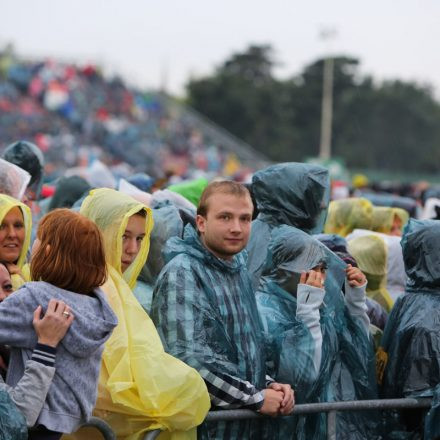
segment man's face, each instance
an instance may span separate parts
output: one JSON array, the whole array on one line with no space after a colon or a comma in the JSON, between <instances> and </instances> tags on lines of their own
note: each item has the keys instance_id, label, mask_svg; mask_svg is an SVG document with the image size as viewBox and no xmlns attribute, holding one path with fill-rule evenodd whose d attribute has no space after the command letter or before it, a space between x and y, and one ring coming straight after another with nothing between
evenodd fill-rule
<instances>
[{"instance_id":1,"label":"man's face","mask_svg":"<svg viewBox=\"0 0 440 440\"><path fill-rule=\"evenodd\" d=\"M213 254L219 258L230 260L236 254L243 250L247 244L251 228L251 224L253 209L252 201L249 196L237 196L218 192L210 196L207 201L208 207L206 217L198 215L196 220L198 229L203 243Z\"/></svg>"}]
</instances>

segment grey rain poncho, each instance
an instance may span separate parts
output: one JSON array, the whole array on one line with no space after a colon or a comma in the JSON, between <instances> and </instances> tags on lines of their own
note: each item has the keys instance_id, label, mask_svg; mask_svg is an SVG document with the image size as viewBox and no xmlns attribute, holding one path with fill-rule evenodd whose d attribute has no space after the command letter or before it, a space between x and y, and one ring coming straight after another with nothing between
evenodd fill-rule
<instances>
[{"instance_id":1,"label":"grey rain poncho","mask_svg":"<svg viewBox=\"0 0 440 440\"><path fill-rule=\"evenodd\" d=\"M236 254L230 262L216 257L203 246L196 232L191 225L187 225L184 232L184 238L173 237L167 242L164 254L167 263L159 276L154 290L151 316L168 352L196 369L205 380L210 393L213 409L230 409L240 407L254 408L249 403L244 392L242 402L236 401L228 405L215 399L220 394L211 391L221 381L220 389L230 383L230 378L238 378L238 388L246 390L254 389L255 395L260 395L260 391L266 388L265 358L263 352L262 330L255 299L246 268L245 253ZM270 423L266 420L244 420L230 422L204 423L199 431L199 439L259 439L272 438L265 429Z\"/></svg>"},{"instance_id":2,"label":"grey rain poncho","mask_svg":"<svg viewBox=\"0 0 440 440\"><path fill-rule=\"evenodd\" d=\"M440 409L438 403L440 376L440 221L434 220L415 220L411 219L405 229L402 241L402 246L406 272L408 280L405 294L398 298L389 317L382 341L382 359L387 363L384 371L382 391L383 397L392 398L419 396L432 396L437 385L437 395L436 406L431 411L430 417L427 421L427 427L434 420L440 420Z\"/></svg>"}]
</instances>

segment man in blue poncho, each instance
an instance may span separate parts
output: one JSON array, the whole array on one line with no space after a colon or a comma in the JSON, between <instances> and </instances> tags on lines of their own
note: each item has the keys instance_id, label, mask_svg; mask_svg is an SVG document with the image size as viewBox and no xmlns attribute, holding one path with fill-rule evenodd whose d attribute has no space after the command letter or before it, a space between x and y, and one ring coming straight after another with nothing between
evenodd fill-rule
<instances>
[{"instance_id":1,"label":"man in blue poncho","mask_svg":"<svg viewBox=\"0 0 440 440\"><path fill-rule=\"evenodd\" d=\"M429 440L440 437L440 268L440 220L417 220L411 219L405 229L401 244L402 246L405 268L408 279L405 293L397 299L389 317L378 353L379 365L385 369L379 368L379 379L382 383L382 394L384 398L427 397L434 396L433 405L425 424L424 438ZM412 410L403 411L401 419L408 431L422 433L424 429L424 410Z\"/></svg>"},{"instance_id":2,"label":"man in blue poncho","mask_svg":"<svg viewBox=\"0 0 440 440\"><path fill-rule=\"evenodd\" d=\"M202 195L197 213L197 232L190 226L186 227L183 239L175 237L168 241L164 253L168 262L160 274L153 294L152 317L169 352L198 370L207 384L213 409L229 409L246 408L256 410L267 415L289 414L293 407L293 393L289 385L276 383L266 376L265 357L263 353L262 328L246 266L245 255L241 252L247 243L250 231L252 214L252 203L248 190L235 182L216 182L209 185ZM199 437L210 439L255 439L274 438L269 431L269 422L262 419L212 423L205 423L200 430Z\"/></svg>"}]
</instances>

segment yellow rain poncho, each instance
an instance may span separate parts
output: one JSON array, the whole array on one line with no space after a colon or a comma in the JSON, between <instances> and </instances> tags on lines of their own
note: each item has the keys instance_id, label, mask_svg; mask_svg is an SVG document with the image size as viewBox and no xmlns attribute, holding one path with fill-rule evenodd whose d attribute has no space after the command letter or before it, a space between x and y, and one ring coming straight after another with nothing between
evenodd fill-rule
<instances>
[{"instance_id":1,"label":"yellow rain poncho","mask_svg":"<svg viewBox=\"0 0 440 440\"><path fill-rule=\"evenodd\" d=\"M324 230L325 233L330 234L336 234L345 237L355 229L371 229L373 218L373 206L371 202L363 198L349 198L330 202L328 214Z\"/></svg>"},{"instance_id":2,"label":"yellow rain poncho","mask_svg":"<svg viewBox=\"0 0 440 440\"><path fill-rule=\"evenodd\" d=\"M4 194L0 194L0 224L2 223L4 218L11 209L15 207L19 207L23 215L25 230L25 237L18 261L15 263L21 272L21 275L17 274L13 274L11 277L12 281L13 289L16 290L27 281L29 281L28 274L27 272L23 270L25 265L26 255L30 245L32 224L32 218L30 209L24 204L18 200Z\"/></svg>"},{"instance_id":3,"label":"yellow rain poncho","mask_svg":"<svg viewBox=\"0 0 440 440\"><path fill-rule=\"evenodd\" d=\"M109 422L119 438L134 440L143 438L142 434L147 430L160 429L166 431L158 438L163 439L196 439L196 426L202 423L210 407L210 399L204 382L197 371L165 352L155 326L138 302L132 292L139 274L147 258L149 249L149 238L153 225L151 210L129 196L110 189L92 190L82 204L80 212L95 222L103 234L109 277L103 288L114 311L118 317L119 323L105 347L99 385L95 414ZM122 275L121 269L122 239L129 217L143 209L147 214L145 232L140 251L136 258Z\"/></svg>"},{"instance_id":4,"label":"yellow rain poncho","mask_svg":"<svg viewBox=\"0 0 440 440\"><path fill-rule=\"evenodd\" d=\"M367 278L368 282L366 290L367 296L375 300L384 307L384 308L389 313L393 305L393 301L389 293L386 288L387 280L387 262L388 254L387 247L384 240L380 237L376 235L365 235L348 241L348 251L355 259L359 267Z\"/></svg>"},{"instance_id":5,"label":"yellow rain poncho","mask_svg":"<svg viewBox=\"0 0 440 440\"><path fill-rule=\"evenodd\" d=\"M389 234L392 232L393 227L395 223L396 216L400 225L399 230L401 235L403 228L409 220L409 215L407 211L403 209L395 207L379 207L373 206L373 215L372 230L378 232Z\"/></svg>"}]
</instances>

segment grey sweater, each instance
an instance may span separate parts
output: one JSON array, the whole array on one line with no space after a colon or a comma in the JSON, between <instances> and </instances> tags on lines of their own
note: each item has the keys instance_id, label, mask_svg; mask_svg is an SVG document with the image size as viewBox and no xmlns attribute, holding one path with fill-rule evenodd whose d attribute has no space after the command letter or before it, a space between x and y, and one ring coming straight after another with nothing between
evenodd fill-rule
<instances>
[{"instance_id":1,"label":"grey sweater","mask_svg":"<svg viewBox=\"0 0 440 440\"><path fill-rule=\"evenodd\" d=\"M37 422L54 431L66 433L73 432L90 417L96 400L97 388L101 359L105 341L109 338L113 329L117 323L117 319L100 289L96 289L93 296L87 296L60 289L44 282L32 282L26 284L3 301L0 305L0 343L11 345L11 354L6 383L14 387L23 375L26 361L31 358L33 348L38 341L32 325L33 312L40 303L45 311L50 298L62 300L72 309L75 318L66 335L57 348L56 371L44 405Z\"/></svg>"}]
</instances>

